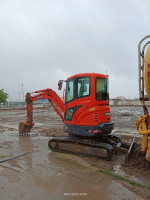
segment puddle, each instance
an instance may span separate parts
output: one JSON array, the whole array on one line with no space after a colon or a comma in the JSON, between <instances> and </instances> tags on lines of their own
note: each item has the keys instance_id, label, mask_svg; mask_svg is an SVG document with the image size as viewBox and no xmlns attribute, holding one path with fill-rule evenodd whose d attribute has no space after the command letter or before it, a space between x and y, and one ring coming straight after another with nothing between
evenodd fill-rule
<instances>
[{"instance_id":1,"label":"puddle","mask_svg":"<svg viewBox=\"0 0 150 200\"><path fill-rule=\"evenodd\" d=\"M11 141L11 142L15 141L19 141L19 139L18 132L14 131L9 132L8 130L6 133L6 131L0 134L0 143Z\"/></svg>"},{"instance_id":2,"label":"puddle","mask_svg":"<svg viewBox=\"0 0 150 200\"><path fill-rule=\"evenodd\" d=\"M36 139L44 139L48 137L41 136L41 134L34 132L30 133L27 135L19 136L19 135L18 131L2 131L4 132L0 133L0 143L11 141L9 142L18 141L19 141L20 138L24 138L25 139L29 138Z\"/></svg>"}]
</instances>

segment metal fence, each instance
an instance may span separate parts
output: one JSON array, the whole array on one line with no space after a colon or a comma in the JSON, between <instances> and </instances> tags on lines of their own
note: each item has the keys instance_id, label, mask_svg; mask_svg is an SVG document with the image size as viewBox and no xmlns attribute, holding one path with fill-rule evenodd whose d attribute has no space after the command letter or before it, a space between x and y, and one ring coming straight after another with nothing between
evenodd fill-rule
<instances>
[{"instance_id":1,"label":"metal fence","mask_svg":"<svg viewBox=\"0 0 150 200\"><path fill-rule=\"evenodd\" d=\"M109 102L110 105L125 106L141 106L141 104L139 100L117 100L113 99L112 101L112 98ZM20 102L20 101L18 102L14 101L16 102L12 102L0 103L0 109L19 108L25 108L26 106L25 102ZM35 107L39 107L43 106L50 105L48 101L42 101L41 100L33 102L33 106ZM146 105L149 106L150 106L150 102L146 102Z\"/></svg>"},{"instance_id":2,"label":"metal fence","mask_svg":"<svg viewBox=\"0 0 150 200\"><path fill-rule=\"evenodd\" d=\"M140 100L125 100L111 99L109 102L110 105L114 105L117 106L115 105L120 106L141 106L141 104ZM148 101L147 101L144 103L148 106L150 106L150 102Z\"/></svg>"},{"instance_id":3,"label":"metal fence","mask_svg":"<svg viewBox=\"0 0 150 200\"><path fill-rule=\"evenodd\" d=\"M6 102L4 103L0 103L0 109L9 108L18 108L25 107L25 102Z\"/></svg>"},{"instance_id":4,"label":"metal fence","mask_svg":"<svg viewBox=\"0 0 150 200\"><path fill-rule=\"evenodd\" d=\"M21 108L25 108L26 106L25 102L19 102L21 101L17 102L16 101L14 102L10 102L0 103L0 109L8 109ZM44 101L38 100L40 101L33 102L33 106L38 107L39 105L39 107L47 105L49 105L49 102L48 101Z\"/></svg>"}]
</instances>

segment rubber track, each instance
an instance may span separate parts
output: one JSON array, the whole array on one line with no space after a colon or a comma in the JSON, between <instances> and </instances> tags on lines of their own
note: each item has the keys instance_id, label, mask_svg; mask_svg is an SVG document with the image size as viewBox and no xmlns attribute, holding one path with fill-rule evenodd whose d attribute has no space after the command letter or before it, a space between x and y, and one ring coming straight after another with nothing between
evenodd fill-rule
<instances>
[{"instance_id":1,"label":"rubber track","mask_svg":"<svg viewBox=\"0 0 150 200\"><path fill-rule=\"evenodd\" d=\"M107 160L111 160L113 153L113 149L112 145L106 143L98 142L90 139L86 140L88 139L75 138L66 136L67 137L54 137L49 140L48 145L51 150L56 152L60 152L72 154L77 155L93 157L97 157L101 159ZM66 143L75 144L85 145L86 147L90 146L88 147L94 147L92 148L98 147L96 148L106 149L107 151L107 156L105 157L89 155L90 154L86 154L75 152L65 150L61 150L57 148L58 144L54 149L51 145L51 143L54 141L58 143L60 142L63 143L61 142L68 144Z\"/></svg>"}]
</instances>

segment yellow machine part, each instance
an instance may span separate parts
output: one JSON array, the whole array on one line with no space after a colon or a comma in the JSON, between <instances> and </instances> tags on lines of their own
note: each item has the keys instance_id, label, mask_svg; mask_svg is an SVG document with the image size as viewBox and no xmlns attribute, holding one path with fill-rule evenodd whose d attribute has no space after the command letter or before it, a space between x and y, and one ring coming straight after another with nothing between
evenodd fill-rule
<instances>
[{"instance_id":1,"label":"yellow machine part","mask_svg":"<svg viewBox=\"0 0 150 200\"><path fill-rule=\"evenodd\" d=\"M142 135L143 135L142 142L142 151L145 152L146 152L146 159L149 163L150 161L150 146L148 144L148 136L150 136L150 113L147 115L141 115L139 119L137 120L135 124L137 127L138 132ZM148 98L150 101L150 45L149 45L146 52L144 62L144 73L145 87ZM141 102L144 108L145 105L144 98Z\"/></svg>"},{"instance_id":2,"label":"yellow machine part","mask_svg":"<svg viewBox=\"0 0 150 200\"><path fill-rule=\"evenodd\" d=\"M143 135L142 144L142 151L145 152L147 151L148 147L148 135L150 135L150 129L147 130L147 129L146 123L147 115L141 115L140 117L136 122L137 129L140 134Z\"/></svg>"},{"instance_id":3,"label":"yellow machine part","mask_svg":"<svg viewBox=\"0 0 150 200\"><path fill-rule=\"evenodd\" d=\"M150 101L150 44L147 49L147 51L145 57L144 73L145 83L146 91L149 99Z\"/></svg>"}]
</instances>

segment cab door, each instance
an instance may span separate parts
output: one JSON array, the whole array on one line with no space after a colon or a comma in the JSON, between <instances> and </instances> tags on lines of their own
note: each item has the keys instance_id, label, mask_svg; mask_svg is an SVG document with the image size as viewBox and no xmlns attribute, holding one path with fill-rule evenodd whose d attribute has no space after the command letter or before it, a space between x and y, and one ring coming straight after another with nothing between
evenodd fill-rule
<instances>
[{"instance_id":1,"label":"cab door","mask_svg":"<svg viewBox=\"0 0 150 200\"><path fill-rule=\"evenodd\" d=\"M71 122L74 114L74 110L75 102L74 103L75 97L75 79L71 79L67 81L66 87L65 102L65 113L64 120L67 121L69 122L67 123Z\"/></svg>"},{"instance_id":2,"label":"cab door","mask_svg":"<svg viewBox=\"0 0 150 200\"><path fill-rule=\"evenodd\" d=\"M81 113L82 112L89 107L90 107L89 104L91 101L90 97L91 95L91 77L87 76L82 76L84 77L78 77L71 79L67 81L66 90L66 97L65 102L66 106L65 110L66 110L64 118L65 119L65 123L69 123L76 124L76 122L78 118Z\"/></svg>"}]
</instances>

